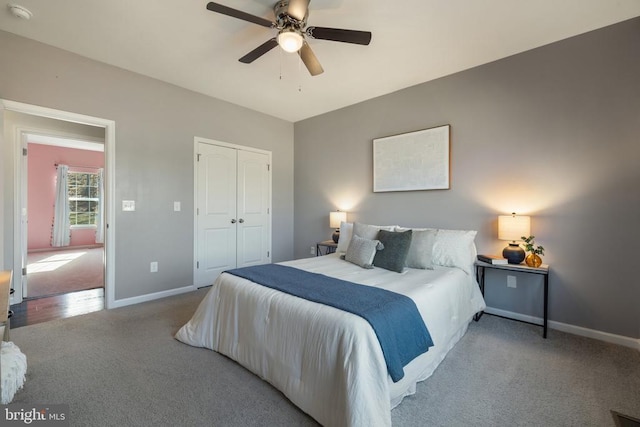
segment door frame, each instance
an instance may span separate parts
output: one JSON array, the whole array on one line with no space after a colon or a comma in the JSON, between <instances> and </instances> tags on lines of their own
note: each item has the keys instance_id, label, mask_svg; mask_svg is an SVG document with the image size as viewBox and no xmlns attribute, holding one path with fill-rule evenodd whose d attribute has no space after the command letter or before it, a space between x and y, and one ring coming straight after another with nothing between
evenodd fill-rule
<instances>
[{"instance_id":1,"label":"door frame","mask_svg":"<svg viewBox=\"0 0 640 427\"><path fill-rule=\"evenodd\" d=\"M269 259L273 259L272 252L272 240L273 224L272 205L273 201L272 182L273 173L272 166L272 153L271 151L219 141L196 136L194 139L194 172L193 180L194 202L193 216L194 214L193 229L194 236L193 259L193 283L195 288L198 266L198 174L198 147L200 143L205 144L218 146L267 155L270 172L268 176L269 207L268 205L269 214L268 227L269 227L268 242Z\"/></svg>"},{"instance_id":2,"label":"door frame","mask_svg":"<svg viewBox=\"0 0 640 427\"><path fill-rule=\"evenodd\" d=\"M105 239L104 243L105 259L105 308L115 307L115 291L114 287L115 269L115 127L115 121L96 117L7 100L0 99L0 115L4 116L4 110L70 122L105 128L104 154L105 166L105 195L104 199L105 207ZM23 299L22 290L22 269L27 266L23 264L23 235L24 231L22 210L24 186L21 178L25 172L26 162L22 154L23 134L26 130L17 126L11 130L13 134L14 184L13 200L14 204L13 239L14 244L13 257L14 285L15 292L12 296L11 304L21 303ZM4 144L4 128L6 124L2 122L0 137ZM16 279L20 281L20 286L16 285Z\"/></svg>"}]
</instances>

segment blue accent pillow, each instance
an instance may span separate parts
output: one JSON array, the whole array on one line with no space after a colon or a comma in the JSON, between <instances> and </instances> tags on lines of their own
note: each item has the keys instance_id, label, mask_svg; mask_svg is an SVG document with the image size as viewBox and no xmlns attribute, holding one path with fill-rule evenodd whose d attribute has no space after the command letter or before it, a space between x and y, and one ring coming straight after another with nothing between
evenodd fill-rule
<instances>
[{"instance_id":1,"label":"blue accent pillow","mask_svg":"<svg viewBox=\"0 0 640 427\"><path fill-rule=\"evenodd\" d=\"M373 262L374 266L401 273L405 266L411 243L412 237L412 230L401 232L392 232L384 230L380 230L376 238L384 245L384 249L376 253Z\"/></svg>"}]
</instances>

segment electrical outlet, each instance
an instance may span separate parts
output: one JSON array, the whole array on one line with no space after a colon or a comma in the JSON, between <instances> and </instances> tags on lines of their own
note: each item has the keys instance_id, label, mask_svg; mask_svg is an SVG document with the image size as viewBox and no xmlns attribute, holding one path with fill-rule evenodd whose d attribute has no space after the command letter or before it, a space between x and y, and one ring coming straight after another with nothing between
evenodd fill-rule
<instances>
[{"instance_id":1,"label":"electrical outlet","mask_svg":"<svg viewBox=\"0 0 640 427\"><path fill-rule=\"evenodd\" d=\"M158 272L158 262L151 262L150 265L150 272L155 273L153 272Z\"/></svg>"},{"instance_id":2,"label":"electrical outlet","mask_svg":"<svg viewBox=\"0 0 640 427\"><path fill-rule=\"evenodd\" d=\"M517 276L507 275L507 287L512 288L517 288L517 284L516 277Z\"/></svg>"},{"instance_id":3,"label":"electrical outlet","mask_svg":"<svg viewBox=\"0 0 640 427\"><path fill-rule=\"evenodd\" d=\"M181 202L179 201L174 201L174 211L178 212L181 211Z\"/></svg>"},{"instance_id":4,"label":"electrical outlet","mask_svg":"<svg viewBox=\"0 0 640 427\"><path fill-rule=\"evenodd\" d=\"M311 246L310 249L310 254L312 255L316 255L316 248L315 246Z\"/></svg>"}]
</instances>

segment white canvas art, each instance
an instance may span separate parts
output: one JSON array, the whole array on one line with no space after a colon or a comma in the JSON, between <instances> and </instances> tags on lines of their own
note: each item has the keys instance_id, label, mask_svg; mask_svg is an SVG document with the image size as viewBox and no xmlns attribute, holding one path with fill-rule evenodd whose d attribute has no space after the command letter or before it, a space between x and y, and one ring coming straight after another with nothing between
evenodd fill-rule
<instances>
[{"instance_id":1,"label":"white canvas art","mask_svg":"<svg viewBox=\"0 0 640 427\"><path fill-rule=\"evenodd\" d=\"M375 139L373 143L373 148L374 192L406 191L423 190L450 189L449 169L450 159L450 125L445 125L439 127L393 136Z\"/></svg>"}]
</instances>

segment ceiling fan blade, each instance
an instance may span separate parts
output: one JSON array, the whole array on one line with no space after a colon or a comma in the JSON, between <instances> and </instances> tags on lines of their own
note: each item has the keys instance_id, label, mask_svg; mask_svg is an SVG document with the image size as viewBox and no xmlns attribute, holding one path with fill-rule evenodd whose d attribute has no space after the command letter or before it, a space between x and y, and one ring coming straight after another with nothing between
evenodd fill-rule
<instances>
[{"instance_id":1,"label":"ceiling fan blade","mask_svg":"<svg viewBox=\"0 0 640 427\"><path fill-rule=\"evenodd\" d=\"M333 41L350 43L364 45L369 45L372 36L371 32L321 27L309 27L305 30L307 35L315 39L329 40Z\"/></svg>"},{"instance_id":2,"label":"ceiling fan blade","mask_svg":"<svg viewBox=\"0 0 640 427\"><path fill-rule=\"evenodd\" d=\"M244 56L238 60L241 62L247 64L251 63L277 46L278 44L276 38L272 38Z\"/></svg>"},{"instance_id":3,"label":"ceiling fan blade","mask_svg":"<svg viewBox=\"0 0 640 427\"><path fill-rule=\"evenodd\" d=\"M306 41L298 52L301 58L301 59L312 76L318 75L324 72L322 67L317 58Z\"/></svg>"},{"instance_id":4,"label":"ceiling fan blade","mask_svg":"<svg viewBox=\"0 0 640 427\"><path fill-rule=\"evenodd\" d=\"M299 21L302 21L306 17L310 0L290 0L287 11L288 14Z\"/></svg>"},{"instance_id":5,"label":"ceiling fan blade","mask_svg":"<svg viewBox=\"0 0 640 427\"><path fill-rule=\"evenodd\" d=\"M270 28L275 27L275 23L266 19L241 11L219 4L213 2L209 2L206 7L210 11L219 13L239 19L260 25L266 27Z\"/></svg>"}]
</instances>

